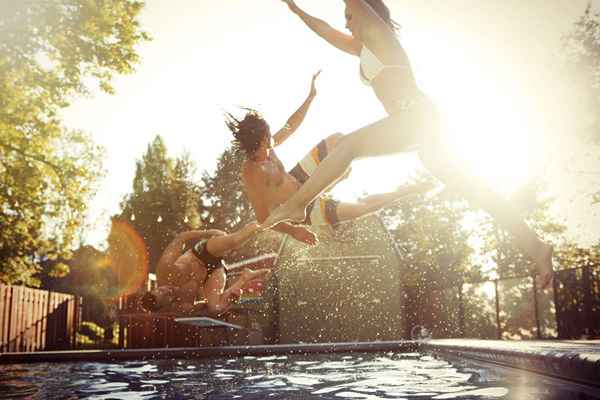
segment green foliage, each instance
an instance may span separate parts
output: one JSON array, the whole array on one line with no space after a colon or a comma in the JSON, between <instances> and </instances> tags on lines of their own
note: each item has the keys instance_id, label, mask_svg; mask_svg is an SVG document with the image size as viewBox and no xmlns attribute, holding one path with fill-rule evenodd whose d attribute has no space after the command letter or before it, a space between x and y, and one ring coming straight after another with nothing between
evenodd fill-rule
<instances>
[{"instance_id":1,"label":"green foliage","mask_svg":"<svg viewBox=\"0 0 600 400\"><path fill-rule=\"evenodd\" d=\"M112 307L114 307L114 300L118 295L117 276L105 253L90 246L83 246L74 251L71 259L52 262L45 268L48 276L43 276L43 288L52 291L72 294L82 297L84 306L84 319L103 326L113 322L115 317ZM62 266L66 267L69 271L68 275L63 274L59 276L55 272L62 270Z\"/></svg>"},{"instance_id":2,"label":"green foliage","mask_svg":"<svg viewBox=\"0 0 600 400\"><path fill-rule=\"evenodd\" d=\"M104 337L104 329L94 323L90 321L83 321L80 326L78 334L82 336L78 338L78 343L84 344L88 344L97 342Z\"/></svg>"},{"instance_id":3,"label":"green foliage","mask_svg":"<svg viewBox=\"0 0 600 400\"><path fill-rule=\"evenodd\" d=\"M583 248L573 243L566 243L555 252L556 267L560 270L564 269L588 267L595 267L600 266L600 246L587 248Z\"/></svg>"},{"instance_id":4,"label":"green foliage","mask_svg":"<svg viewBox=\"0 0 600 400\"><path fill-rule=\"evenodd\" d=\"M84 82L97 82L104 91L112 92L110 84L113 73L129 73L138 59L134 46L148 37L139 30L137 18L142 6L142 2L122 0L106 0L99 2L83 0L55 0L51 1L12 1L2 3L0 14L0 146L0 282L38 286L40 282L36 275L41 271L40 262L46 259L67 258L78 227L83 219L88 199L93 192L93 183L101 174L102 150L83 133L69 130L62 126L58 112L68 104L71 97L88 92Z\"/></svg>"},{"instance_id":5,"label":"green foliage","mask_svg":"<svg viewBox=\"0 0 600 400\"><path fill-rule=\"evenodd\" d=\"M408 295L406 302L406 311L409 324L426 326L433 331L434 336L456 336L458 332L458 287L463 280L480 278L480 270L476 267L472 267L471 257L473 250L467 242L471 233L463 223L470 209L463 203L452 203L441 197L427 199L422 196L417 196L403 201L397 206L384 211L384 221L393 234L393 238L400 254L405 289Z\"/></svg>"},{"instance_id":6,"label":"green foliage","mask_svg":"<svg viewBox=\"0 0 600 400\"><path fill-rule=\"evenodd\" d=\"M440 198L426 199L422 195L404 201L397 206L384 211L384 221L393 234L396 245L400 251L407 285L429 287L442 285L448 286L463 280L464 276L470 274L470 257L472 250L468 243L470 232L462 223L469 209L462 203L454 204ZM471 271L477 277L478 271Z\"/></svg>"},{"instance_id":7,"label":"green foliage","mask_svg":"<svg viewBox=\"0 0 600 400\"><path fill-rule=\"evenodd\" d=\"M575 132L584 139L596 145L600 144L600 117L598 113L600 106L600 13L593 13L590 2L583 14L577 21L570 32L563 38L563 50L566 60L566 69L563 74L568 83L571 99L563 99L563 104L574 104L576 126L569 127L568 132ZM592 204L600 204L600 190L592 194Z\"/></svg>"},{"instance_id":8,"label":"green foliage","mask_svg":"<svg viewBox=\"0 0 600 400\"><path fill-rule=\"evenodd\" d=\"M166 147L162 138L158 135L149 146L146 153L141 160L136 162L136 171L133 183L133 191L121 204L122 211L116 218L127 222L134 227L138 234L143 238L151 267L154 268L163 250L176 234L186 230L198 228L200 223L198 208L200 192L198 185L194 181L195 166L187 154L177 159L168 158Z\"/></svg>"},{"instance_id":9,"label":"green foliage","mask_svg":"<svg viewBox=\"0 0 600 400\"><path fill-rule=\"evenodd\" d=\"M532 275L534 265L522 252L516 245L509 233L500 228L490 216L485 214L478 227L478 233L484 242L483 253L488 255L491 260L495 263L497 275L501 277L511 277ZM522 188L512 196L511 202L518 210L528 226L532 228L543 240L553 243L559 243L563 237L567 227L555 221L551 215L550 210L553 200L543 196L543 185L538 182L533 182Z\"/></svg>"},{"instance_id":10,"label":"green foliage","mask_svg":"<svg viewBox=\"0 0 600 400\"><path fill-rule=\"evenodd\" d=\"M532 274L536 267L520 250L509 233L500 228L487 214L482 220L477 230L484 243L482 251L496 266L495 272L502 279L499 283L502 334L504 338L520 339L535 338L537 333L535 323L535 314L533 298L533 281ZM528 225L545 241L558 245L564 241L565 226L555 221L549 211L554 199L543 196L543 185L538 182L533 182L519 190L511 197L511 203L517 208ZM538 310L541 325L546 327L554 326L555 317L551 309L551 296L545 296L538 289Z\"/></svg>"},{"instance_id":11,"label":"green foliage","mask_svg":"<svg viewBox=\"0 0 600 400\"><path fill-rule=\"evenodd\" d=\"M600 144L600 118L598 118L597 111L600 107L600 14L593 13L589 4L584 13L577 21L568 35L563 38L563 49L566 55L569 78L569 82L576 93L578 105L582 106L580 118L582 125L578 131L586 134L586 138Z\"/></svg>"},{"instance_id":12,"label":"green foliage","mask_svg":"<svg viewBox=\"0 0 600 400\"><path fill-rule=\"evenodd\" d=\"M230 231L236 230L255 219L254 213L246 196L241 179L241 171L244 158L240 152L233 148L229 148L220 155L215 173L211 175L205 172L202 178L202 203L205 208L202 219L207 229L214 228Z\"/></svg>"}]
</instances>

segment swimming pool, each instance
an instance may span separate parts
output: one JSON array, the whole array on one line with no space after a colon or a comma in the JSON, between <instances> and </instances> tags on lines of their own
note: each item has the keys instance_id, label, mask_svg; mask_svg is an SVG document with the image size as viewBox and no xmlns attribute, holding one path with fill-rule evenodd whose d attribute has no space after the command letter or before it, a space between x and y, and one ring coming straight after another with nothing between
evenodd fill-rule
<instances>
[{"instance_id":1,"label":"swimming pool","mask_svg":"<svg viewBox=\"0 0 600 400\"><path fill-rule=\"evenodd\" d=\"M378 352L276 354L194 359L166 359L139 361L42 363L0 365L0 398L66 399L75 398L101 399L388 399L598 399L571 386L557 383L539 376L500 368L490 368L464 360L450 361L419 352L384 351Z\"/></svg>"}]
</instances>

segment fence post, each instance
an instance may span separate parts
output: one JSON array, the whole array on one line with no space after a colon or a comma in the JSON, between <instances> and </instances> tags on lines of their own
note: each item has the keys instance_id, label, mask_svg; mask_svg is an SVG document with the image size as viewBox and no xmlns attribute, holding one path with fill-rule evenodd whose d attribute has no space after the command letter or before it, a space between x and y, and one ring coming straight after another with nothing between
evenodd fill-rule
<instances>
[{"instance_id":1,"label":"fence post","mask_svg":"<svg viewBox=\"0 0 600 400\"><path fill-rule=\"evenodd\" d=\"M583 300L584 321L592 321L592 298L591 281L590 277L591 273L589 265L585 265L582 270L583 276L582 275L583 285ZM585 334L590 336L591 332L589 325L585 327Z\"/></svg>"},{"instance_id":2,"label":"fence post","mask_svg":"<svg viewBox=\"0 0 600 400\"><path fill-rule=\"evenodd\" d=\"M125 347L125 326L126 328L125 318L123 315L119 315L118 319L119 323L118 345L120 349L124 349Z\"/></svg>"},{"instance_id":3,"label":"fence post","mask_svg":"<svg viewBox=\"0 0 600 400\"><path fill-rule=\"evenodd\" d=\"M459 312L459 337L464 337L465 335L465 317L464 313L463 294L463 287L464 283L462 282L461 282L458 287Z\"/></svg>"},{"instance_id":4,"label":"fence post","mask_svg":"<svg viewBox=\"0 0 600 400\"><path fill-rule=\"evenodd\" d=\"M532 277L533 283L533 291L534 309L534 313L536 328L537 338L540 339L542 338L540 323L539 316L538 304L537 289L537 285L535 275Z\"/></svg>"},{"instance_id":5,"label":"fence post","mask_svg":"<svg viewBox=\"0 0 600 400\"><path fill-rule=\"evenodd\" d=\"M557 339L564 339L565 337L562 326L561 321L562 308L561 304L559 300L559 284L558 280L560 276L560 271L555 272L553 282L552 280L553 290L553 296L555 312L555 317L557 329Z\"/></svg>"},{"instance_id":6,"label":"fence post","mask_svg":"<svg viewBox=\"0 0 600 400\"><path fill-rule=\"evenodd\" d=\"M281 340L281 328L280 301L280 292L278 276L277 271L275 271L272 276L272 284L276 293L273 298L273 338L274 344L280 344Z\"/></svg>"},{"instance_id":7,"label":"fence post","mask_svg":"<svg viewBox=\"0 0 600 400\"><path fill-rule=\"evenodd\" d=\"M14 301L13 290L13 286L8 286L7 294L7 298L9 302L8 317L7 321L6 334L6 344L5 351L7 352L11 351L12 328L13 310Z\"/></svg>"},{"instance_id":8,"label":"fence post","mask_svg":"<svg viewBox=\"0 0 600 400\"><path fill-rule=\"evenodd\" d=\"M495 297L496 315L497 333L497 337L498 339L502 339L502 333L500 317L499 293L498 288L498 279L496 279L495 281L494 279Z\"/></svg>"}]
</instances>

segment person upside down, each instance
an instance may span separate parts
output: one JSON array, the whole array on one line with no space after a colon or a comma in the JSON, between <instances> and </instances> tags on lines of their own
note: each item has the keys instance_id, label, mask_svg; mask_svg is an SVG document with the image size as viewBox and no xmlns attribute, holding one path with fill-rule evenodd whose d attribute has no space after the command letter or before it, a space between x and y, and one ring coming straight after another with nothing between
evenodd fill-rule
<instances>
[{"instance_id":1,"label":"person upside down","mask_svg":"<svg viewBox=\"0 0 600 400\"><path fill-rule=\"evenodd\" d=\"M266 220L270 212L289 199L300 188L343 137L340 133L331 135L321 141L299 162L288 173L273 148L284 143L301 125L317 93L315 83L320 71L312 77L309 94L302 104L288 119L283 128L271 135L270 126L258 112L250 108L246 108L247 114L241 119L237 119L228 113L226 123L234 137L234 144L247 155L242 168L242 179L245 190L259 222ZM309 204L306 217L301 225L282 222L273 227L277 231L288 234L298 241L311 245L317 244L317 236L303 225L335 225L341 222L361 217L378 210L405 196L424 192L433 187L429 182L403 186L392 192L368 196L354 203L337 201L327 196L320 196ZM347 177L350 172L349 167L329 188Z\"/></svg>"},{"instance_id":2,"label":"person upside down","mask_svg":"<svg viewBox=\"0 0 600 400\"><path fill-rule=\"evenodd\" d=\"M265 269L255 271L244 267L239 277L229 288L225 289L227 274L222 258L225 253L240 246L257 231L258 224L254 221L235 232L228 234L220 230L194 231L184 232L178 235L167 245L160 258L157 265L157 288L144 294L141 300L142 307L148 311L156 312L158 311L184 313L207 312L213 316L218 316L228 311L242 293L242 287L251 281L264 277L271 270ZM201 289L206 298L206 304L195 305L194 302Z\"/></svg>"}]
</instances>

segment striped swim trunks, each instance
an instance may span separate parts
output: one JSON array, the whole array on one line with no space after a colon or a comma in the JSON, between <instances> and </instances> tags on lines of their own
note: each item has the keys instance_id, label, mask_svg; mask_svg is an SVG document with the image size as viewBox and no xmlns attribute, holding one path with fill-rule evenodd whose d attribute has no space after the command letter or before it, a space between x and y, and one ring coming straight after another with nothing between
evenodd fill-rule
<instances>
[{"instance_id":1,"label":"striped swim trunks","mask_svg":"<svg viewBox=\"0 0 600 400\"><path fill-rule=\"evenodd\" d=\"M304 223L308 225L335 225L340 222L337 213L337 207L339 202L330 198L321 196L309 204L306 210L307 217ZM326 140L321 140L315 147L310 150L308 154L289 171L289 174L293 176L297 181L303 184L307 181L310 176L327 156L329 153Z\"/></svg>"}]
</instances>

